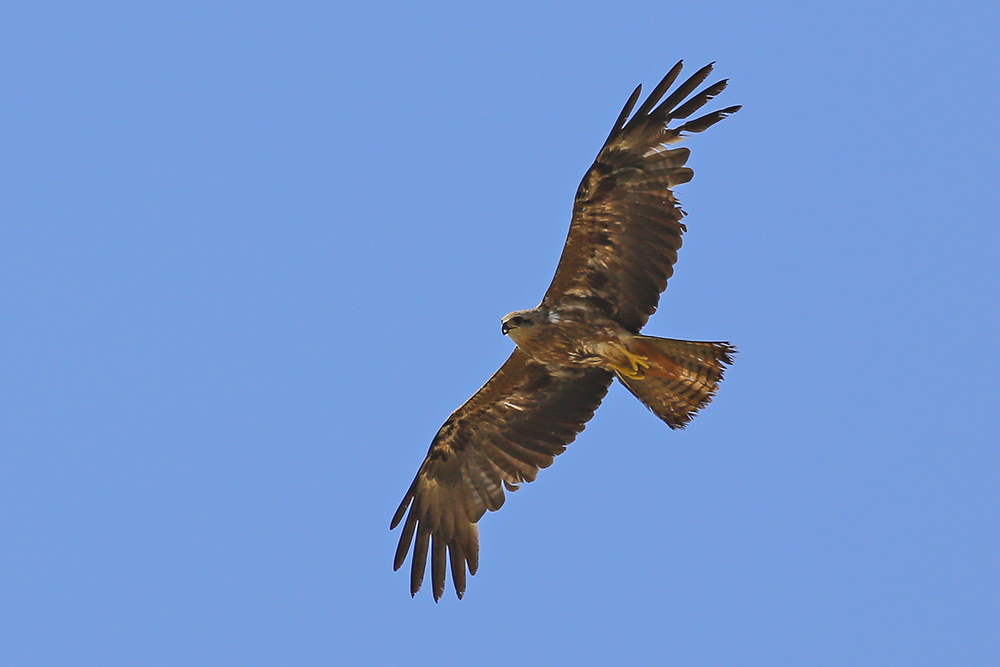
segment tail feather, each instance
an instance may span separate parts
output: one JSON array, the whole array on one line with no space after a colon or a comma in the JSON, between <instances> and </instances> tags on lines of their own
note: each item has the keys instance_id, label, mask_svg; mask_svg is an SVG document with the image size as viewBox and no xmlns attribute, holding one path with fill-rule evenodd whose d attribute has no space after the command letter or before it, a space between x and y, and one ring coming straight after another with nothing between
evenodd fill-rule
<instances>
[{"instance_id":1,"label":"tail feather","mask_svg":"<svg viewBox=\"0 0 1000 667\"><path fill-rule=\"evenodd\" d=\"M658 338L638 335L634 337L629 346L631 352L647 358L649 365L641 379L632 379L617 373L619 380L649 409L673 429L683 428L697 412L711 401L723 377L725 367L731 364L737 348L726 342L697 342Z\"/></svg>"}]
</instances>

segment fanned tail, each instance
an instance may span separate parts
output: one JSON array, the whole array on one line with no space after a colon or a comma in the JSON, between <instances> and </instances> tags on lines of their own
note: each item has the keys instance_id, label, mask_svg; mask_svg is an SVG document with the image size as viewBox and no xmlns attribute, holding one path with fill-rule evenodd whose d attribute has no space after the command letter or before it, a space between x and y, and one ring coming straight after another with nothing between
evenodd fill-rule
<instances>
[{"instance_id":1,"label":"fanned tail","mask_svg":"<svg viewBox=\"0 0 1000 667\"><path fill-rule=\"evenodd\" d=\"M629 351L648 360L649 368L644 370L643 377L636 379L617 373L618 379L649 409L673 429L683 428L697 412L711 401L723 377L725 367L732 364L736 348L727 342L699 342L667 339L636 335L629 345Z\"/></svg>"}]
</instances>

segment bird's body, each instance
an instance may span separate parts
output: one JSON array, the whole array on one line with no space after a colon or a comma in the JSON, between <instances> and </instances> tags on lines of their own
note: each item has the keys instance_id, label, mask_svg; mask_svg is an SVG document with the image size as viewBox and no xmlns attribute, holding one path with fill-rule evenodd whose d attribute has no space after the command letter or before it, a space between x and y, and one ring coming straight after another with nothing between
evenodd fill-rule
<instances>
[{"instance_id":1,"label":"bird's body","mask_svg":"<svg viewBox=\"0 0 1000 667\"><path fill-rule=\"evenodd\" d=\"M616 356L615 352L626 345L631 336L623 327L612 319L593 314L582 308L539 308L511 313L502 320L502 330L522 350L536 362L553 366L607 367Z\"/></svg>"},{"instance_id":2,"label":"bird's body","mask_svg":"<svg viewBox=\"0 0 1000 667\"><path fill-rule=\"evenodd\" d=\"M435 601L442 595L449 560L458 597L464 594L467 571L474 575L478 567L478 521L487 510L498 510L505 500L504 492L532 479L572 442L596 410L615 377L671 428L682 428L713 397L735 350L729 343L684 341L651 337L640 334L670 277L685 227L672 187L690 180L694 173L686 165L688 149L667 147L682 139L682 132L699 133L740 108L730 107L669 128L671 119L686 119L726 87L723 80L688 98L713 68L703 67L660 103L682 68L678 62L629 120L641 89L635 89L577 192L569 235L552 282L537 308L510 313L502 319L502 332L513 340L517 348L494 376L444 423L390 525L393 529L406 517L393 565L398 570L414 543L410 585L412 595L421 587L429 553Z\"/></svg>"}]
</instances>

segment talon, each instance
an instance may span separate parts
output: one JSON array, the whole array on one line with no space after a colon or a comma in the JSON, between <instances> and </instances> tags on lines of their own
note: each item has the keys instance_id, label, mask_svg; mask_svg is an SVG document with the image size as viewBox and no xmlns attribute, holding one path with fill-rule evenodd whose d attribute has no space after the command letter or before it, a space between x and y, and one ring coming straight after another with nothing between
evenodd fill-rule
<instances>
[{"instance_id":1,"label":"talon","mask_svg":"<svg viewBox=\"0 0 1000 667\"><path fill-rule=\"evenodd\" d=\"M629 363L628 367L611 364L614 369L623 375L631 379L643 379L645 375L644 371L650 368L647 357L634 354L622 346L621 351L625 356Z\"/></svg>"},{"instance_id":2,"label":"talon","mask_svg":"<svg viewBox=\"0 0 1000 667\"><path fill-rule=\"evenodd\" d=\"M631 366L632 371L641 375L643 370L650 368L647 357L634 354L623 347L622 351L628 359Z\"/></svg>"}]
</instances>

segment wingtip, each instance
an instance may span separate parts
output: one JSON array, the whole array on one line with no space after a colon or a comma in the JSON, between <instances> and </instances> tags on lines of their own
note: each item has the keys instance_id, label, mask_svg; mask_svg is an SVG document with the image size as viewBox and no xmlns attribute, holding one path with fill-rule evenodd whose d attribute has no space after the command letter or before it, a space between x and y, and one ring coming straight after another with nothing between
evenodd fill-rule
<instances>
[{"instance_id":1,"label":"wingtip","mask_svg":"<svg viewBox=\"0 0 1000 667\"><path fill-rule=\"evenodd\" d=\"M716 112L720 120L728 117L738 112L742 107L742 105L737 105L728 107Z\"/></svg>"},{"instance_id":2,"label":"wingtip","mask_svg":"<svg viewBox=\"0 0 1000 667\"><path fill-rule=\"evenodd\" d=\"M391 520L389 528L391 530L395 529L405 514L413 498L413 485L406 494L398 507Z\"/></svg>"}]
</instances>

